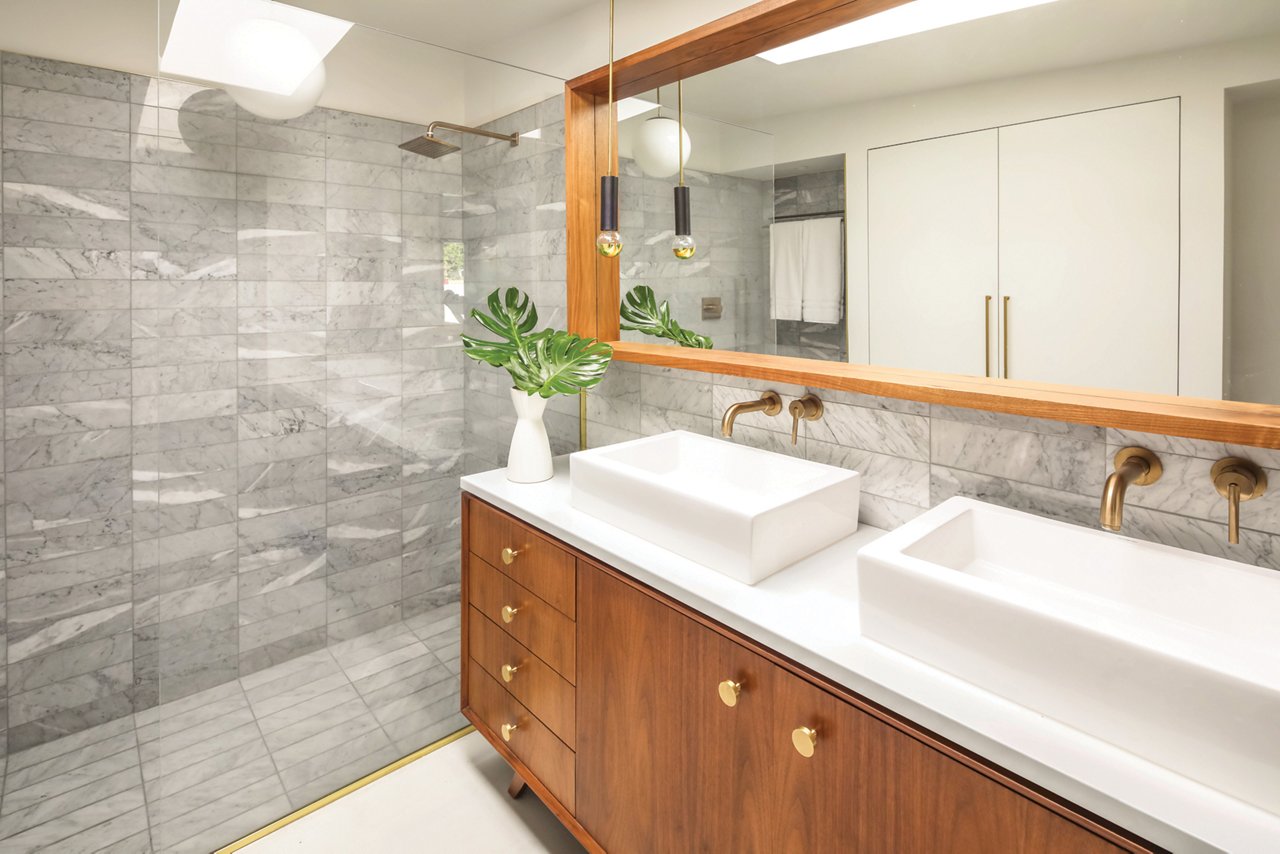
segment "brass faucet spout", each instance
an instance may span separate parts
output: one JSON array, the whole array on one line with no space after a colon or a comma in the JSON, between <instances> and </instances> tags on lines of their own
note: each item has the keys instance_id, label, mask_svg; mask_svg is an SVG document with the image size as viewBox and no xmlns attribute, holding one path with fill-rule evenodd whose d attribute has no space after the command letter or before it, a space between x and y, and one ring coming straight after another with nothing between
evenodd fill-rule
<instances>
[{"instance_id":1,"label":"brass faucet spout","mask_svg":"<svg viewBox=\"0 0 1280 854\"><path fill-rule=\"evenodd\" d=\"M1158 458L1151 452L1143 448L1129 447L1118 452L1114 460L1115 469L1106 480L1101 498L1100 523L1105 530L1116 532L1122 529L1124 504L1127 488L1131 485L1145 486L1157 481L1162 473L1162 466Z\"/></svg>"},{"instance_id":2,"label":"brass faucet spout","mask_svg":"<svg viewBox=\"0 0 1280 854\"><path fill-rule=\"evenodd\" d=\"M769 416L777 416L782 410L782 400L779 394L771 390L765 392L758 400L737 402L731 405L726 409L722 420L722 435L727 438L732 437L734 422L739 415L754 412L763 412Z\"/></svg>"}]
</instances>

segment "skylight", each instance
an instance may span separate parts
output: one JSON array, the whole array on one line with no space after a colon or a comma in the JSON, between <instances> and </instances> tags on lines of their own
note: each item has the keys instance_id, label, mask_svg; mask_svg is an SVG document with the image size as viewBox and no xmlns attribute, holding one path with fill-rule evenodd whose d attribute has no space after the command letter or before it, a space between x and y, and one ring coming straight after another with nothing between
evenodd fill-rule
<instances>
[{"instance_id":1,"label":"skylight","mask_svg":"<svg viewBox=\"0 0 1280 854\"><path fill-rule=\"evenodd\" d=\"M1048 3L1055 0L914 0L905 4L761 53L760 57L776 64L784 64L911 35L927 31Z\"/></svg>"},{"instance_id":2,"label":"skylight","mask_svg":"<svg viewBox=\"0 0 1280 854\"><path fill-rule=\"evenodd\" d=\"M350 22L270 0L181 0L158 67L164 73L283 95L292 94L354 25Z\"/></svg>"}]
</instances>

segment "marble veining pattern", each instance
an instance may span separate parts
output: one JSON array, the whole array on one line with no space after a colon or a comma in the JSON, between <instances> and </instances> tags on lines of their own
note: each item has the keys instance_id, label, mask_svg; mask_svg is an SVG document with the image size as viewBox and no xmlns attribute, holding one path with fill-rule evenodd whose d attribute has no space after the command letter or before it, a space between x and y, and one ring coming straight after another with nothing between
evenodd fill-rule
<instances>
[{"instance_id":1,"label":"marble veining pattern","mask_svg":"<svg viewBox=\"0 0 1280 854\"><path fill-rule=\"evenodd\" d=\"M108 721L9 755L0 774L0 851L164 852L205 854L466 725L459 711L457 607L443 607L172 701Z\"/></svg>"},{"instance_id":2,"label":"marble veining pattern","mask_svg":"<svg viewBox=\"0 0 1280 854\"><path fill-rule=\"evenodd\" d=\"M458 598L457 479L464 467L460 298L450 306L443 282L443 242L461 239L462 155L433 160L401 152L396 145L423 129L400 122L322 110L282 123L244 113L219 89L7 53L0 56L0 218L3 492L0 640L0 752L17 754L216 689L447 605ZM364 732L349 761L392 748Z\"/></svg>"},{"instance_id":3,"label":"marble veining pattern","mask_svg":"<svg viewBox=\"0 0 1280 854\"><path fill-rule=\"evenodd\" d=\"M1124 523L1127 535L1280 570L1280 492L1243 505L1241 543L1233 547L1226 542L1226 504L1211 486L1207 475L1214 460L1229 454L1250 458L1265 469L1274 483L1280 475L1280 455L1276 451L939 406L724 376L615 363L607 380L588 398L589 443L595 447L677 428L718 436L721 415L730 403L758 398L763 389L777 390L787 403L809 390L823 399L827 409L821 421L803 423L796 447L789 444L790 419L785 411L774 419L757 412L740 418L732 440L862 472L861 520L891 529L954 495L963 495L1081 525L1097 526L1101 490L1115 452L1127 445L1146 445L1162 457L1166 474L1155 486L1129 489Z\"/></svg>"}]
</instances>

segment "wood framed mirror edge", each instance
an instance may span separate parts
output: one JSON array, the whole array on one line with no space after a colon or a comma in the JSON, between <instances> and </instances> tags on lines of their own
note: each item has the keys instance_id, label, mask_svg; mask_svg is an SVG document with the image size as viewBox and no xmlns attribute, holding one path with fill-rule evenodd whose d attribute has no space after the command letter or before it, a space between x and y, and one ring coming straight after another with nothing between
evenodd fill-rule
<instances>
[{"instance_id":1,"label":"wood framed mirror edge","mask_svg":"<svg viewBox=\"0 0 1280 854\"><path fill-rule=\"evenodd\" d=\"M764 380L1053 420L1280 450L1280 406L1139 393L917 371L730 351L707 351L619 340L620 262L602 257L595 251L600 176L617 167L607 156L610 112L607 93L608 67L604 66L565 83L566 212L568 325L572 332L612 343L618 361ZM726 65L773 47L900 5L909 0L766 0L614 62L614 100Z\"/></svg>"}]
</instances>

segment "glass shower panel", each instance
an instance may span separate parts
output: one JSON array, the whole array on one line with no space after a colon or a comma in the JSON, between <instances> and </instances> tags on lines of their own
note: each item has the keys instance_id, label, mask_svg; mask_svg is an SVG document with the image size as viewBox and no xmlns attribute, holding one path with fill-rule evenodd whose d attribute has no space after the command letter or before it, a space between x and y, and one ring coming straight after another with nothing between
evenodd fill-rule
<instances>
[{"instance_id":1,"label":"glass shower panel","mask_svg":"<svg viewBox=\"0 0 1280 854\"><path fill-rule=\"evenodd\" d=\"M469 394L460 338L467 307L496 287L519 286L533 294L549 323L564 323L562 81L356 26L328 58L327 107L285 121L256 117L218 89L160 78L134 80L132 158L132 459L134 597L133 676L143 779L156 849L213 849L461 728L458 477L494 445L503 446L506 414L483 398L503 381L492 368ZM435 120L522 133L519 146L442 130L459 149L431 158L398 149Z\"/></svg>"}]
</instances>

